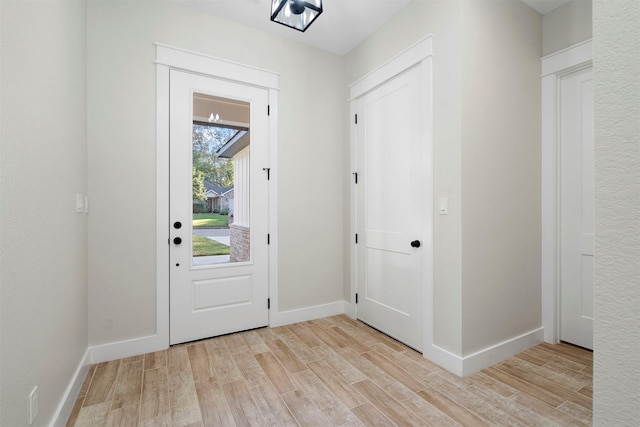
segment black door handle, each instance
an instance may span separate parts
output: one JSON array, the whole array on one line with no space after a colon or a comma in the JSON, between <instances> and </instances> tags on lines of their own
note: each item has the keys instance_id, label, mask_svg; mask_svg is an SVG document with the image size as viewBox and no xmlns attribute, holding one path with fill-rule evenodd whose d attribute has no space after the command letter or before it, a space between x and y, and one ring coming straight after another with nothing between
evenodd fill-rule
<instances>
[{"instance_id":1,"label":"black door handle","mask_svg":"<svg viewBox=\"0 0 640 427\"><path fill-rule=\"evenodd\" d=\"M411 242L411 247L415 248L419 248L421 246L421 242L419 240L415 240Z\"/></svg>"},{"instance_id":2,"label":"black door handle","mask_svg":"<svg viewBox=\"0 0 640 427\"><path fill-rule=\"evenodd\" d=\"M182 239L179 237L175 237L173 240L174 244L176 245L180 245L182 243Z\"/></svg>"}]
</instances>

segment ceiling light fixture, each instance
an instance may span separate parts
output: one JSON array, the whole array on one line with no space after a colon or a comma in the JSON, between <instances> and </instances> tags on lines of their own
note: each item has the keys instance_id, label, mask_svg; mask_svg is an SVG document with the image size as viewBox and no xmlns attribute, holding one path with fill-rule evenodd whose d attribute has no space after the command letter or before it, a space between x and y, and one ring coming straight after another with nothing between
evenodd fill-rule
<instances>
[{"instance_id":1,"label":"ceiling light fixture","mask_svg":"<svg viewBox=\"0 0 640 427\"><path fill-rule=\"evenodd\" d=\"M213 113L211 113L211 114L208 121L211 123L216 122L216 123L218 122L220 118L218 114L216 112L215 117Z\"/></svg>"},{"instance_id":2,"label":"ceiling light fixture","mask_svg":"<svg viewBox=\"0 0 640 427\"><path fill-rule=\"evenodd\" d=\"M322 0L272 0L271 21L276 22L303 32L308 28L323 11Z\"/></svg>"}]
</instances>

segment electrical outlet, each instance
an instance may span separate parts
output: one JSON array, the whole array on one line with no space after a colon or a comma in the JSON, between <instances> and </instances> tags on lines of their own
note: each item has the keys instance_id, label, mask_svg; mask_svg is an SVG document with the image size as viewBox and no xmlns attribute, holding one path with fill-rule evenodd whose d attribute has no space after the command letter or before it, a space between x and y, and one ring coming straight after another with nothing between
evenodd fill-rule
<instances>
[{"instance_id":1,"label":"electrical outlet","mask_svg":"<svg viewBox=\"0 0 640 427\"><path fill-rule=\"evenodd\" d=\"M36 418L38 413L38 388L37 386L32 389L29 395L29 412L28 417L29 425L32 425Z\"/></svg>"}]
</instances>

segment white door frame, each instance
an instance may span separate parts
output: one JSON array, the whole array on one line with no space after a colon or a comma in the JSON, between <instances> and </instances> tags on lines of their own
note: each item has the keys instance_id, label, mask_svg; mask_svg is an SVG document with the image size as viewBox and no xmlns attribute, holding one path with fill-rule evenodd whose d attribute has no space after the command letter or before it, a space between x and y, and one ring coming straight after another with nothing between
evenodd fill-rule
<instances>
[{"instance_id":1,"label":"white door frame","mask_svg":"<svg viewBox=\"0 0 640 427\"><path fill-rule=\"evenodd\" d=\"M270 176L268 210L271 241L269 247L269 269L268 288L271 307L268 324L272 323L273 313L278 313L278 300L277 191L278 185L277 146L278 91L279 75L273 72L161 44L156 44L156 158L156 334L148 345L157 349L169 348L169 184L169 70L175 69L242 84L262 88L268 91L270 109L269 114L269 164L264 167L269 168Z\"/></svg>"},{"instance_id":2,"label":"white door frame","mask_svg":"<svg viewBox=\"0 0 640 427\"><path fill-rule=\"evenodd\" d=\"M433 97L432 66L433 56L431 36L427 36L414 44L382 65L350 85L350 102L385 83L400 74L420 64L421 76L425 84L426 99L424 128L427 129L424 136L425 145L424 149L425 159L424 165L427 169L425 187L427 193L425 203L425 210L427 214L424 220L423 261L423 356L433 359L433 311L433 196L434 192L433 179ZM355 303L355 295L357 287L357 248L355 242L357 210L355 180L351 178L350 194L351 212L350 221L351 239L350 252L351 260L350 299L345 310L351 317L355 318L357 314L357 307ZM350 167L352 172L357 173L356 166L357 151L355 122L354 118L355 112L350 111Z\"/></svg>"},{"instance_id":3,"label":"white door frame","mask_svg":"<svg viewBox=\"0 0 640 427\"><path fill-rule=\"evenodd\" d=\"M541 58L542 72L542 126L541 157L542 161L541 202L542 237L541 246L542 250L541 259L542 322L545 342L556 344L560 339L560 293L559 270L560 263L559 240L559 211L560 207L559 174L560 163L559 154L559 80L568 73L592 66L592 41L588 40Z\"/></svg>"}]
</instances>

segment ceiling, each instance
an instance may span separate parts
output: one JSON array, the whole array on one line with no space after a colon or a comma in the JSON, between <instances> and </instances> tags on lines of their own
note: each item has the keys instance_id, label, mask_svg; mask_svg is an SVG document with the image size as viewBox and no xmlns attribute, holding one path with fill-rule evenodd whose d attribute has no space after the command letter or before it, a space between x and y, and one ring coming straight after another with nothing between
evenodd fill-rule
<instances>
[{"instance_id":1,"label":"ceiling","mask_svg":"<svg viewBox=\"0 0 640 427\"><path fill-rule=\"evenodd\" d=\"M570 2L572 0L521 0L537 11L542 15L544 15L548 13L565 4Z\"/></svg>"},{"instance_id":2,"label":"ceiling","mask_svg":"<svg viewBox=\"0 0 640 427\"><path fill-rule=\"evenodd\" d=\"M270 14L271 0L180 0L181 3L210 14L293 40L340 55L346 54L404 7L411 0L323 0L323 12L311 26L303 33L298 31L270 21Z\"/></svg>"},{"instance_id":3,"label":"ceiling","mask_svg":"<svg viewBox=\"0 0 640 427\"><path fill-rule=\"evenodd\" d=\"M257 29L340 55L345 55L408 4L412 0L323 0L323 14L303 33L270 21L269 17L271 0L180 0L180 3L207 13ZM571 0L521 0L543 15Z\"/></svg>"}]
</instances>

